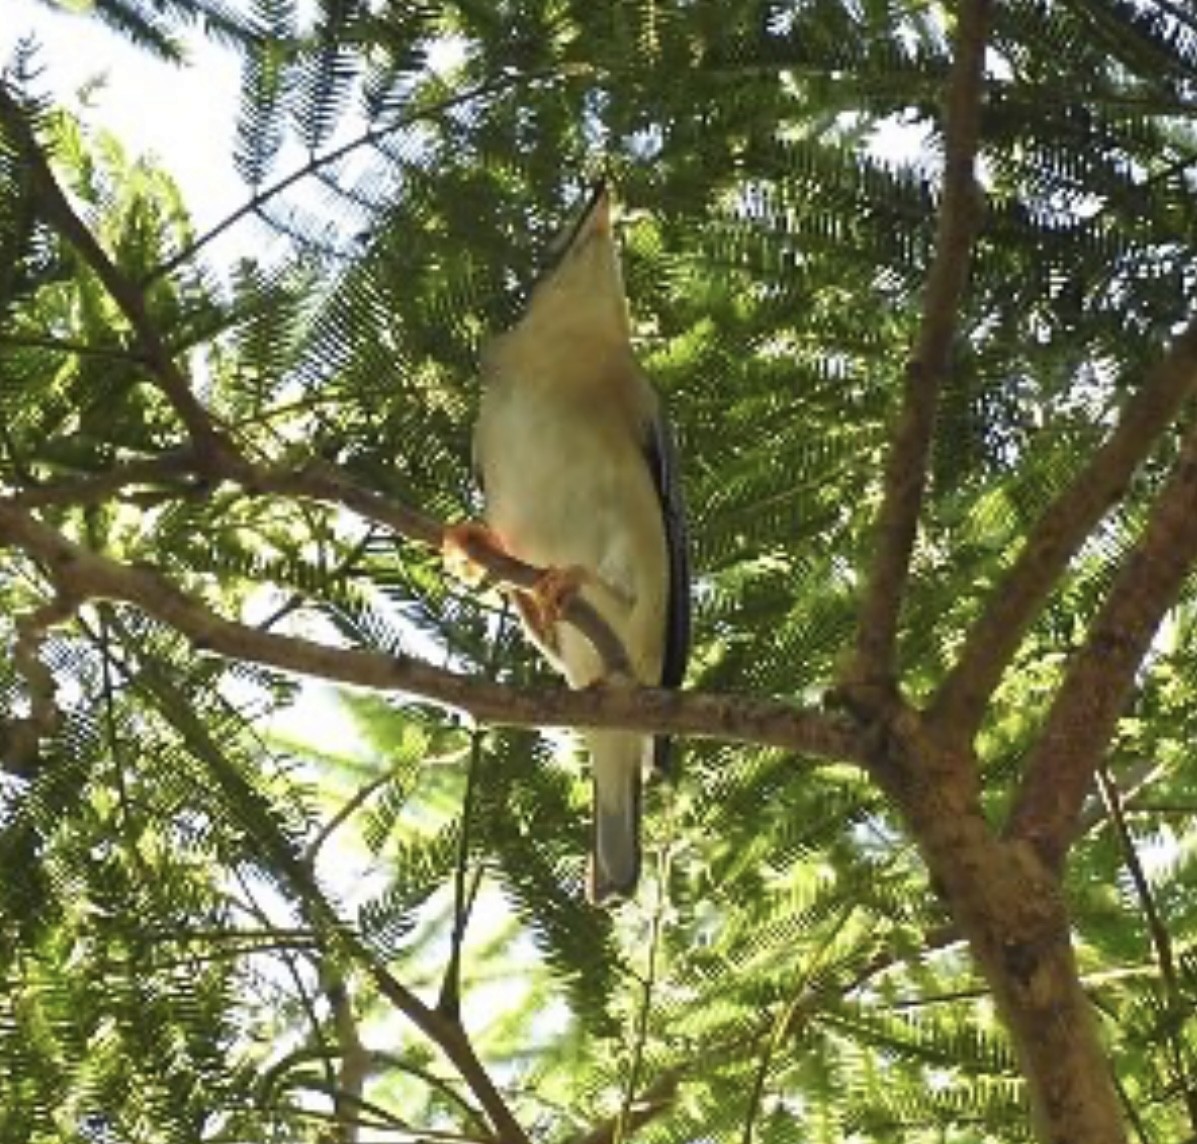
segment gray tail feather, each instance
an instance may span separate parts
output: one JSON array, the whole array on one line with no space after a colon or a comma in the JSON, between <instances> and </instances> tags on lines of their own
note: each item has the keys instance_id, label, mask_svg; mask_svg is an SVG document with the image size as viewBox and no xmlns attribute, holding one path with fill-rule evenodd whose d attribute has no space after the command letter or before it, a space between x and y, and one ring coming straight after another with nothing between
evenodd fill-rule
<instances>
[{"instance_id":1,"label":"gray tail feather","mask_svg":"<svg viewBox=\"0 0 1197 1144\"><path fill-rule=\"evenodd\" d=\"M593 833L590 869L589 897L596 904L603 904L615 899L631 897L638 881L641 859L640 836L642 769L645 741L641 736L618 733L595 733L591 741L591 749L594 780L593 801Z\"/></svg>"}]
</instances>

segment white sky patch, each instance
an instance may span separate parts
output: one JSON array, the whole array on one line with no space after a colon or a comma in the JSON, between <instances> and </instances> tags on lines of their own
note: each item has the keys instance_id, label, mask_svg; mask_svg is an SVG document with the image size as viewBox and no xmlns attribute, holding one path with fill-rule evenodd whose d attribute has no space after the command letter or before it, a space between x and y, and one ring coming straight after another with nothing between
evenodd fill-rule
<instances>
[{"instance_id":1,"label":"white sky patch","mask_svg":"<svg viewBox=\"0 0 1197 1144\"><path fill-rule=\"evenodd\" d=\"M928 146L931 135L930 125L924 121L905 123L894 116L883 122L868 140L868 152L873 158L898 166L926 161L929 150Z\"/></svg>"},{"instance_id":2,"label":"white sky patch","mask_svg":"<svg viewBox=\"0 0 1197 1144\"><path fill-rule=\"evenodd\" d=\"M428 53L428 66L431 71L439 75L449 74L465 63L467 55L468 42L465 38L457 36L447 36L439 39L430 45Z\"/></svg>"},{"instance_id":3,"label":"white sky patch","mask_svg":"<svg viewBox=\"0 0 1197 1144\"><path fill-rule=\"evenodd\" d=\"M250 195L229 161L240 94L239 65L235 54L203 39L198 33L188 41L188 63L181 67L156 59L92 17L52 9L32 0L3 0L5 11L0 27L0 67L9 64L18 42L29 39L39 46L34 60L39 73L34 87L74 111L82 110L85 121L109 129L134 156L146 156L167 170L178 182L198 230L204 231L237 209ZM81 106L80 92L87 93Z\"/></svg>"}]
</instances>

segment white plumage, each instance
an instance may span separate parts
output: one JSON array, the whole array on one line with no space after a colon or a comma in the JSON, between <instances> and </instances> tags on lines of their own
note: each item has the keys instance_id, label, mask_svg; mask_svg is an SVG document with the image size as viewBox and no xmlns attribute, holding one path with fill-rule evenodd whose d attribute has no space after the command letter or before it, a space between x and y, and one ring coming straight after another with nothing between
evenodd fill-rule
<instances>
[{"instance_id":1,"label":"white plumage","mask_svg":"<svg viewBox=\"0 0 1197 1144\"><path fill-rule=\"evenodd\" d=\"M538 282L522 320L487 345L483 359L484 394L474 439L475 461L485 490L487 522L503 547L523 561L575 578L585 599L598 610L623 644L636 681L651 686L677 686L682 679L688 643L688 574L680 497L673 477L672 454L655 393L633 357L626 303L605 188L599 186L552 269ZM638 876L641 777L654 758L653 738L630 732L590 730L584 736L592 760L595 800L591 895L596 902L632 893ZM522 593L518 600L527 632L573 688L603 681L605 667L587 637Z\"/></svg>"}]
</instances>

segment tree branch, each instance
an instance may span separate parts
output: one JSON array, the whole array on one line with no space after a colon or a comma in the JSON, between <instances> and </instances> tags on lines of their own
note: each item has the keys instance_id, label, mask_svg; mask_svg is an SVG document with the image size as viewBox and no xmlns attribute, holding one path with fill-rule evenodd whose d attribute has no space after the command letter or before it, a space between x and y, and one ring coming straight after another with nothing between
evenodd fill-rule
<instances>
[{"instance_id":1,"label":"tree branch","mask_svg":"<svg viewBox=\"0 0 1197 1144\"><path fill-rule=\"evenodd\" d=\"M1167 1041L1174 1075L1173 1079L1183 1096L1191 1129L1197 1134L1197 1094L1190 1080L1190 1071L1183 1031L1190 1010L1178 972L1171 936L1139 857L1134 840L1126 820L1122 795L1107 766L1098 766L1096 774L1100 793L1124 856L1125 864L1141 908L1145 925L1159 970L1161 983L1171 1019L1164 1023L1161 1032Z\"/></svg>"},{"instance_id":2,"label":"tree branch","mask_svg":"<svg viewBox=\"0 0 1197 1144\"><path fill-rule=\"evenodd\" d=\"M39 212L56 232L75 249L100 280L132 328L142 356L187 431L201 461L217 458L226 446L209 416L191 391L187 378L177 365L150 317L142 290L115 264L71 205L57 181L17 99L0 82L0 125L7 132L28 170Z\"/></svg>"},{"instance_id":3,"label":"tree branch","mask_svg":"<svg viewBox=\"0 0 1197 1144\"><path fill-rule=\"evenodd\" d=\"M113 465L105 470L84 476L72 476L37 484L30 482L12 495L11 503L27 508L67 505L77 506L100 503L121 493L131 486L149 486L183 478L198 480L198 465L195 453L189 448L179 448L160 455Z\"/></svg>"},{"instance_id":4,"label":"tree branch","mask_svg":"<svg viewBox=\"0 0 1197 1144\"><path fill-rule=\"evenodd\" d=\"M897 630L925 490L938 398L944 379L948 374L977 222L980 194L973 172L979 140L985 49L991 0L963 0L945 109L945 163L934 255L924 295L920 329L913 355L907 365L902 411L887 460L883 485L883 498L875 530L877 545L865 589L849 683L889 683L894 679Z\"/></svg>"},{"instance_id":5,"label":"tree branch","mask_svg":"<svg viewBox=\"0 0 1197 1144\"><path fill-rule=\"evenodd\" d=\"M457 1019L427 1007L383 967L371 960L369 967L372 976L381 993L431 1037L451 1061L483 1107L503 1144L529 1144L529 1139L509 1109L503 1097L478 1059L471 1042Z\"/></svg>"},{"instance_id":6,"label":"tree branch","mask_svg":"<svg viewBox=\"0 0 1197 1144\"><path fill-rule=\"evenodd\" d=\"M1171 476L1152 506L1142 536L1116 576L1105 603L1092 622L1086 642L1071 662L1029 759L1007 828L1008 837L1030 841L1048 864L1058 869L1074 836L1085 796L1160 621L1175 601L1197 553L1197 429L1189 430Z\"/></svg>"},{"instance_id":7,"label":"tree branch","mask_svg":"<svg viewBox=\"0 0 1197 1144\"><path fill-rule=\"evenodd\" d=\"M72 542L13 503L0 499L0 541L20 548L43 563L50 581L77 600L105 599L130 603L189 638L197 647L230 658L371 689L412 694L493 724L528 727L614 727L754 743L827 758L858 761L865 755L858 732L824 714L796 708L783 703L737 696L696 695L664 690L615 687L577 691L521 689L464 676L414 659L363 650L329 647L310 640L260 630L222 618L151 569L121 564Z\"/></svg>"},{"instance_id":8,"label":"tree branch","mask_svg":"<svg viewBox=\"0 0 1197 1144\"><path fill-rule=\"evenodd\" d=\"M967 637L957 663L942 684L930 710L939 726L957 728L971 739L1002 676L1029 625L1055 586L1064 568L1108 510L1120 498L1133 473L1172 421L1186 398L1197 389L1197 324L1194 320L1179 337L1124 408L1118 426L1071 483L1046 510L1031 531L1024 546Z\"/></svg>"},{"instance_id":9,"label":"tree branch","mask_svg":"<svg viewBox=\"0 0 1197 1144\"><path fill-rule=\"evenodd\" d=\"M363 1104L365 1084L369 1074L371 1058L361 1039L357 1020L344 976L337 973L336 978L325 985L325 992L331 1008L333 1028L337 1039L340 1063L332 1096L336 1123L341 1144L358 1144L359 1135L355 1115Z\"/></svg>"},{"instance_id":10,"label":"tree branch","mask_svg":"<svg viewBox=\"0 0 1197 1144\"><path fill-rule=\"evenodd\" d=\"M210 489L212 477L224 477L240 484L251 494L269 493L310 499L350 509L363 519L434 548L445 550L447 529L438 521L359 485L333 465L313 459L299 467L273 468L254 464L228 448L213 459L204 475L195 450L183 448L154 457L130 462L93 475L50 482L15 492L8 503L22 508L99 503L133 485L193 476L196 482L194 492ZM576 627L591 641L609 672L630 674L624 647L602 615L578 593L563 602L562 618ZM467 542L464 534L454 533L454 544L467 547L469 560L483 568L493 583L526 589L535 589L545 572L487 544Z\"/></svg>"}]
</instances>

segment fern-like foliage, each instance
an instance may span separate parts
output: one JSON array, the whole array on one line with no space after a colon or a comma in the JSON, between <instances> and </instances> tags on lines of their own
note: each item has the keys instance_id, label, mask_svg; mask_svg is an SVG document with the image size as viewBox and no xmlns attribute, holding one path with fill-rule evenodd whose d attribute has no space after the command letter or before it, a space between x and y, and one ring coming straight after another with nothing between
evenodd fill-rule
<instances>
[{"instance_id":1,"label":"fern-like foliage","mask_svg":"<svg viewBox=\"0 0 1197 1144\"><path fill-rule=\"evenodd\" d=\"M584 903L588 778L568 737L472 726L444 711L391 696L333 695L264 667L220 660L133 608L96 600L35 642L57 689L58 721L31 740L31 680L12 654L0 658L0 1140L326 1140L490 1137L493 1124L439 1020L463 1031L518 1122L539 1140L968 1142L1031 1139L1017 1065L987 993L893 808L858 769L757 747L685 742L679 782L648 789L645 885L638 900L609 915ZM661 391L681 442L697 569L693 687L817 703L835 679L855 628L884 459L935 243L954 8L904 0L700 3L457 0L444 4L96 0L93 15L150 52L174 60L197 27L241 53L242 107L231 163L247 183L239 260L216 267L169 176L47 100L27 50L0 77L91 235L142 296L151 323L214 419L253 458L285 471L332 462L378 493L446 521L478 511L469 455L479 343L518 312L547 239L593 172L608 169L627 208L621 238L639 356ZM995 7L981 128L984 210L936 432L929 493L901 628L902 685L914 700L931 694L1042 510L1092 456L1197 298L1197 20L1176 0L1010 0ZM179 462L187 444L135 327L85 255L54 228L12 125L0 130L0 491L85 548L161 575L221 615L272 631L429 662L520 687L555 687L498 601L447 579L438 556L330 506L206 479ZM1132 1126L1143 1142L1197 1135L1194 742L1197 615L1191 582L1152 648L1070 859L1066 882L1079 965ZM1001 822L1054 690L1176 458L1178 438L1166 435L1059 580L989 707L978 741L986 812ZM51 593L46 567L8 547L0 551L0 634L14 650ZM422 1025L396 1013L396 981L433 1015Z\"/></svg>"}]
</instances>

